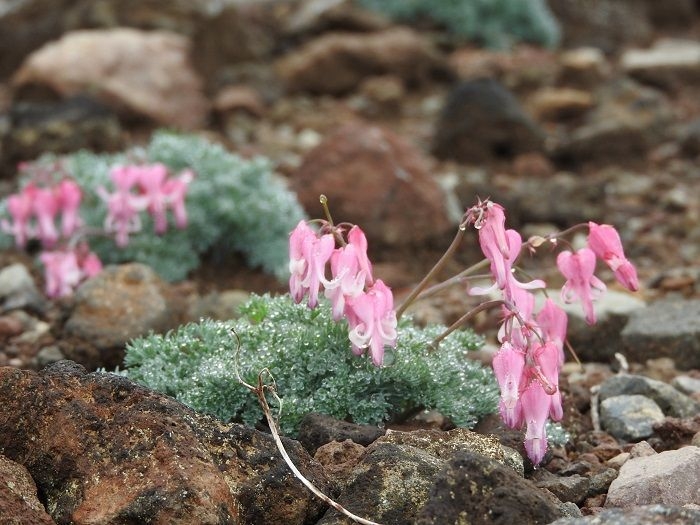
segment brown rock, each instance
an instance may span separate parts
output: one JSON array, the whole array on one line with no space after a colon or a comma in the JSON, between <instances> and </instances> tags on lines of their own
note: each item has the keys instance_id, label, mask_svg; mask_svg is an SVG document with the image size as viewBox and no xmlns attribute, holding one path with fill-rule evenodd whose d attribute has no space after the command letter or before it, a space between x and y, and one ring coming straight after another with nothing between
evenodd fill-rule
<instances>
[{"instance_id":1,"label":"brown rock","mask_svg":"<svg viewBox=\"0 0 700 525\"><path fill-rule=\"evenodd\" d=\"M74 296L73 308L63 330L69 339L61 349L67 357L91 369L103 366L113 368L121 363L126 342L151 331L159 333L178 326L180 318L187 306L173 299L171 289L151 268L142 264L134 263L118 266L111 266L79 287Z\"/></svg>"},{"instance_id":2,"label":"brown rock","mask_svg":"<svg viewBox=\"0 0 700 525\"><path fill-rule=\"evenodd\" d=\"M25 467L0 455L0 522L5 524L40 525L49 525L55 523L47 513L37 496L37 488L29 473Z\"/></svg>"},{"instance_id":3,"label":"brown rock","mask_svg":"<svg viewBox=\"0 0 700 525\"><path fill-rule=\"evenodd\" d=\"M303 47L286 56L277 63L277 71L290 91L308 91L317 93L340 94L353 90L368 76L394 74L409 84L422 83L436 75L445 77L449 74L445 61L427 40L407 28L396 28L369 34L333 33L321 36Z\"/></svg>"},{"instance_id":4,"label":"brown rock","mask_svg":"<svg viewBox=\"0 0 700 525\"><path fill-rule=\"evenodd\" d=\"M378 127L356 123L343 126L306 155L301 165L292 177L292 183L301 203L312 217L320 214L319 195L324 194L328 197L331 210L337 221L346 221L360 225L369 239L371 256L373 242L397 246L413 245L438 236L449 230L450 226L446 213L444 196L436 181L430 176L426 160L416 148L391 132Z\"/></svg>"},{"instance_id":5,"label":"brown rock","mask_svg":"<svg viewBox=\"0 0 700 525\"><path fill-rule=\"evenodd\" d=\"M188 38L160 30L150 32L121 28L110 30L85 30L68 33L59 40L48 44L29 56L12 80L15 88L28 89L35 86L46 87L64 97L90 92L107 104L141 116L149 117L159 124L193 128L202 127L207 116L207 102L202 93L201 81L190 65L188 55L190 46Z\"/></svg>"},{"instance_id":6,"label":"brown rock","mask_svg":"<svg viewBox=\"0 0 700 525\"><path fill-rule=\"evenodd\" d=\"M534 116L541 120L563 120L580 116L593 107L594 103L592 95L585 91L567 88L545 88L536 92L530 100L530 105Z\"/></svg>"},{"instance_id":7,"label":"brown rock","mask_svg":"<svg viewBox=\"0 0 700 525\"><path fill-rule=\"evenodd\" d=\"M81 366L63 360L37 373L9 368L0 368L0 452L24 465L34 478L53 519L60 523L91 524L132 523L179 524L208 524L245 523L290 525L315 522L324 508L293 475L280 456L270 436L241 425L224 423L197 413L168 397L143 388L118 375L99 373L87 374ZM320 466L307 455L298 443L283 439L293 461L323 491L331 489Z\"/></svg>"},{"instance_id":8,"label":"brown rock","mask_svg":"<svg viewBox=\"0 0 700 525\"><path fill-rule=\"evenodd\" d=\"M357 464L365 450L363 446L355 443L349 439L342 441L333 441L322 446L315 452L314 459L322 465L329 476L337 480L346 480L350 475L353 469Z\"/></svg>"}]
</instances>

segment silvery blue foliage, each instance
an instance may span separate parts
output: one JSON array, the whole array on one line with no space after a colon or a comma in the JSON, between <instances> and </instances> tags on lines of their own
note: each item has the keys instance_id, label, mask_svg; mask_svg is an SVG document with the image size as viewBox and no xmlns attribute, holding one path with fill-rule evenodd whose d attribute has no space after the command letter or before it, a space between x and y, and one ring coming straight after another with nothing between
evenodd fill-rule
<instances>
[{"instance_id":1,"label":"silvery blue foliage","mask_svg":"<svg viewBox=\"0 0 700 525\"><path fill-rule=\"evenodd\" d=\"M397 348L387 357L392 363L382 368L374 367L368 358L351 354L346 324L333 322L329 304L323 303L315 310L294 303L289 296L254 296L242 309L243 318L226 322L206 320L184 326L166 335L150 335L128 343L125 362L128 375L131 379L169 395L194 408L226 420L239 420L251 426L263 418L256 397L236 381L237 334L240 339L239 371L246 382L257 385L257 374L266 367L274 377L283 404L279 423L284 433L295 437L301 418L309 412L319 412L360 423L381 424L402 413L421 407L438 410L459 426L472 427L481 416L495 411L499 394L492 372L467 356L469 351L480 347L482 340L471 331L456 331L441 343L438 352L428 353L428 343L445 329L441 326L417 327L405 318L400 322Z\"/></svg>"}]
</instances>

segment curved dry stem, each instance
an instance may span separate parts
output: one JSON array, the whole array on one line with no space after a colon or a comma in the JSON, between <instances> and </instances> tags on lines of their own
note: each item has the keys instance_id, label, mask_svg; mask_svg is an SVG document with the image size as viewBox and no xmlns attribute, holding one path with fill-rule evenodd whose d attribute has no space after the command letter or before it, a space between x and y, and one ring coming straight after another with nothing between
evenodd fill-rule
<instances>
[{"instance_id":1,"label":"curved dry stem","mask_svg":"<svg viewBox=\"0 0 700 525\"><path fill-rule=\"evenodd\" d=\"M258 375L258 383L256 388L244 381L240 375L239 366L239 357L241 345L239 335L231 328L231 333L235 336L237 343L234 365L237 381L255 394L262 409L276 445L285 462L296 477L317 497L352 520L363 525L382 525L376 522L357 516L326 495L300 472L289 456L282 442L277 423L271 412L265 393L269 391L279 403L279 411L282 411L282 399L278 396L274 377L267 368L263 368ZM267 384L264 380L266 375L273 384Z\"/></svg>"}]
</instances>

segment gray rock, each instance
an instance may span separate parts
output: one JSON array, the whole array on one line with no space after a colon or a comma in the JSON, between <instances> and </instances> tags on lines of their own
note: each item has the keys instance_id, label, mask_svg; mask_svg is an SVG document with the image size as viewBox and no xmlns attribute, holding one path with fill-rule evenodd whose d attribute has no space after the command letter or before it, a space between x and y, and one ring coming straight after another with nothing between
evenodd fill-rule
<instances>
[{"instance_id":1,"label":"gray rock","mask_svg":"<svg viewBox=\"0 0 700 525\"><path fill-rule=\"evenodd\" d=\"M659 504L674 505L700 504L700 449L692 445L677 450L662 452L651 456L631 458L622 466L618 477L610 486L606 500L605 507L629 507L639 505Z\"/></svg>"},{"instance_id":2,"label":"gray rock","mask_svg":"<svg viewBox=\"0 0 700 525\"><path fill-rule=\"evenodd\" d=\"M445 159L454 159L459 161L477 163L495 158L510 158L521 153L543 150L544 133L524 111L515 96L496 80L490 79L479 79L464 82L455 87L449 95L437 123L432 149L436 156Z\"/></svg>"},{"instance_id":3,"label":"gray rock","mask_svg":"<svg viewBox=\"0 0 700 525\"><path fill-rule=\"evenodd\" d=\"M553 493L560 501L578 504L582 503L589 491L589 479L583 476L576 474L568 476L559 476L552 474L541 476L543 477L534 482L537 487L546 489Z\"/></svg>"},{"instance_id":4,"label":"gray rock","mask_svg":"<svg viewBox=\"0 0 700 525\"><path fill-rule=\"evenodd\" d=\"M637 375L615 375L602 383L599 394L601 401L613 396L626 395L640 395L653 399L665 415L682 418L692 417L700 412L700 403L679 391L672 386L660 381Z\"/></svg>"},{"instance_id":5,"label":"gray rock","mask_svg":"<svg viewBox=\"0 0 700 525\"><path fill-rule=\"evenodd\" d=\"M546 491L538 489L533 483L520 477L510 469L487 457L471 452L461 452L456 454L435 479L427 503L420 511L414 523L418 525L439 525L456 523L469 523L473 525L500 524L524 524L549 523L564 514L559 508L557 500Z\"/></svg>"},{"instance_id":6,"label":"gray rock","mask_svg":"<svg viewBox=\"0 0 700 525\"><path fill-rule=\"evenodd\" d=\"M39 368L43 368L53 363L67 359L63 353L58 346L54 345L50 345L42 348L37 354L36 358Z\"/></svg>"},{"instance_id":7,"label":"gray rock","mask_svg":"<svg viewBox=\"0 0 700 525\"><path fill-rule=\"evenodd\" d=\"M684 300L675 298L657 301L645 308L633 313L621 334L625 355L631 361L644 363L648 359L666 356L673 359L679 369L700 368L700 299Z\"/></svg>"},{"instance_id":8,"label":"gray rock","mask_svg":"<svg viewBox=\"0 0 700 525\"><path fill-rule=\"evenodd\" d=\"M605 469L590 476L587 496L590 497L607 492L611 483L615 480L619 472L614 468L605 468Z\"/></svg>"},{"instance_id":9,"label":"gray rock","mask_svg":"<svg viewBox=\"0 0 700 525\"><path fill-rule=\"evenodd\" d=\"M648 505L622 509L606 509L595 515L577 518L560 518L549 525L665 525L671 523L675 525L695 525L700 522L700 510L691 509L678 506L664 505Z\"/></svg>"},{"instance_id":10,"label":"gray rock","mask_svg":"<svg viewBox=\"0 0 700 525\"><path fill-rule=\"evenodd\" d=\"M663 412L653 400L641 395L620 395L618 396L610 397L601 402L600 409L600 419L602 428L620 440L633 441L653 435L653 424L663 421L664 417Z\"/></svg>"},{"instance_id":11,"label":"gray rock","mask_svg":"<svg viewBox=\"0 0 700 525\"><path fill-rule=\"evenodd\" d=\"M588 112L582 124L574 129L555 137L552 154L558 161L570 163L576 162L598 164L619 163L621 159L631 159L636 160L667 138L674 115L668 99L661 92L640 85L629 79L604 84L596 94L598 104L595 109Z\"/></svg>"},{"instance_id":12,"label":"gray rock","mask_svg":"<svg viewBox=\"0 0 700 525\"><path fill-rule=\"evenodd\" d=\"M64 327L66 338L61 344L61 349L67 357L91 369L102 367L112 369L122 362L126 341L151 332L160 333L177 327L184 312L179 312L178 307L183 309L187 306L171 299L172 288L149 267L143 264L134 263L118 266L108 266L100 274L81 285L74 294L74 306Z\"/></svg>"},{"instance_id":13,"label":"gray rock","mask_svg":"<svg viewBox=\"0 0 700 525\"><path fill-rule=\"evenodd\" d=\"M14 309L29 309L34 311L43 312L46 307L46 300L43 295L39 292L32 277L25 266L20 263L14 263L0 270L0 300L1 308L3 312Z\"/></svg>"},{"instance_id":14,"label":"gray rock","mask_svg":"<svg viewBox=\"0 0 700 525\"><path fill-rule=\"evenodd\" d=\"M567 304L562 301L558 290L551 290L548 295L562 308L567 312L569 319L567 333L567 337L580 359L585 361L602 362L609 362L613 360L614 354L622 350L622 342L620 334L633 313L645 307L645 302L638 297L629 293L612 290L608 290L594 304L597 320L595 325L591 326L586 323L583 311L579 302Z\"/></svg>"},{"instance_id":15,"label":"gray rock","mask_svg":"<svg viewBox=\"0 0 700 525\"><path fill-rule=\"evenodd\" d=\"M700 393L700 380L699 378L682 375L674 378L672 381L671 385L679 391L687 395L691 395Z\"/></svg>"},{"instance_id":16,"label":"gray rock","mask_svg":"<svg viewBox=\"0 0 700 525\"><path fill-rule=\"evenodd\" d=\"M637 79L657 86L674 88L686 83L698 83L700 79L700 44L695 41L672 39L664 39L657 42L651 49L631 49L624 52L620 60L621 67L627 74Z\"/></svg>"}]
</instances>

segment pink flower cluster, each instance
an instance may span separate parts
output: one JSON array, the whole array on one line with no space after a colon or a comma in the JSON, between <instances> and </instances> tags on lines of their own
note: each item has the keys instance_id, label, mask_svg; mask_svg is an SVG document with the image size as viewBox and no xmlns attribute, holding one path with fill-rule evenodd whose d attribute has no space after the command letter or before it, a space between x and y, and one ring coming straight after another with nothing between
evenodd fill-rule
<instances>
[{"instance_id":1,"label":"pink flower cluster","mask_svg":"<svg viewBox=\"0 0 700 525\"><path fill-rule=\"evenodd\" d=\"M523 284L514 277L513 268L523 245L521 237L515 230L505 228L505 213L501 206L488 200L479 203L467 212L467 223L473 223L478 230L480 246L489 263L494 284L487 288L472 287L470 293L477 295L499 291L503 301L502 309L504 317L498 336L501 346L493 360L493 367L501 392L499 410L504 423L514 428L526 425L525 448L534 465L541 462L547 450L546 423L548 418L558 421L563 417L562 400L559 388L559 372L564 360L563 344L566 338L567 314L548 297L539 311L535 313L535 297L531 291L546 286L538 279ZM594 274L596 257L608 264L620 282L630 290L638 290L636 271L630 262L625 258L619 236L613 227L590 222L589 227L588 247L575 252L563 251L558 256L556 264L566 279L562 292L563 301L569 302L576 298L582 301L587 321L594 324L595 318L592 302L606 287Z\"/></svg>"},{"instance_id":2,"label":"pink flower cluster","mask_svg":"<svg viewBox=\"0 0 700 525\"><path fill-rule=\"evenodd\" d=\"M108 211L104 226L106 231L114 234L117 246L124 247L128 244L130 234L140 231L142 227L140 213L145 210L150 214L154 221L155 232L160 235L167 231L167 210L172 209L177 228L185 228L187 224L187 215L184 201L189 184L193 179L193 173L187 169L177 177L169 178L167 169L164 165L157 163L150 165L133 165L116 167L111 170L110 177L114 186L114 191L110 193L101 187L97 189L98 194L107 204Z\"/></svg>"},{"instance_id":3,"label":"pink flower cluster","mask_svg":"<svg viewBox=\"0 0 700 525\"><path fill-rule=\"evenodd\" d=\"M57 245L61 239L71 239L76 235L82 224L79 214L82 192L79 186L71 179L65 179L52 187L39 187L31 183L18 193L9 196L7 200L7 209L12 221L3 220L0 224L3 231L14 236L16 246L23 249L31 239L38 239L43 249L39 258L45 267L46 292L49 297L56 298L70 294L79 283L101 271L102 265L98 257L83 242L69 248L62 248ZM60 228L55 224L60 216Z\"/></svg>"},{"instance_id":4,"label":"pink flower cluster","mask_svg":"<svg viewBox=\"0 0 700 525\"><path fill-rule=\"evenodd\" d=\"M46 294L53 298L69 295L80 282L99 273L103 267L100 260L79 238L88 232L82 231L83 222L80 217L80 207L83 195L79 185L67 178L52 187L40 187L31 182L21 191L8 197L6 207L12 221L2 220L0 226L4 232L13 235L17 248L24 248L30 240L37 239L41 244L43 250L39 258L45 268ZM141 229L140 213L145 210L153 217L156 234L163 234L167 229L167 211L172 210L177 228L184 228L187 224L187 215L184 201L189 184L193 178L192 172L185 171L176 177L169 177L167 168L161 164L123 166L112 169L110 175L115 188L111 194L103 188L97 188L97 194L107 203L106 232L114 235L117 246L124 247L129 243L129 235ZM60 218L60 229L56 224Z\"/></svg>"},{"instance_id":5,"label":"pink flower cluster","mask_svg":"<svg viewBox=\"0 0 700 525\"><path fill-rule=\"evenodd\" d=\"M349 337L354 354L361 355L368 351L375 366L382 366L386 346L395 347L397 338L396 326L397 322L392 292L380 279L373 280L372 267L367 255L367 240L362 230L357 226L352 226L347 234L347 242L342 241L342 246L336 248L336 236L340 236L339 228L327 233L317 233L301 220L291 234L289 243L290 261L290 293L298 304L308 295L307 305L311 308L316 308L321 287L332 306L333 317L337 321L345 317L349 326ZM326 277L326 266L330 266L331 279Z\"/></svg>"}]
</instances>

